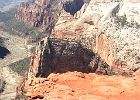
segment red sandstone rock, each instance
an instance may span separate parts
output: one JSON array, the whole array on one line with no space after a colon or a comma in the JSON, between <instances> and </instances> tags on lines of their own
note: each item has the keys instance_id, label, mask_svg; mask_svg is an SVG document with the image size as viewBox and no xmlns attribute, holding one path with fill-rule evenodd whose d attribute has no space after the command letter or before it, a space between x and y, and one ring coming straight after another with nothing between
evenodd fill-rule
<instances>
[{"instance_id":1,"label":"red sandstone rock","mask_svg":"<svg viewBox=\"0 0 140 100\"><path fill-rule=\"evenodd\" d=\"M33 81L31 85L28 85L28 89L26 93L26 95L30 98L38 100L50 100L54 99L61 100L94 100L92 99L99 100L139 100L140 96L139 94L140 94L139 88L138 88L140 85L139 80L140 82L140 75L137 74L136 76L132 78L128 78L120 76L107 76L92 74L88 74L77 72L66 72L68 73L58 74L50 74L48 78L35 78ZM84 78L82 77L81 76L82 73L84 76ZM53 81L53 80L57 80L58 81Z\"/></svg>"}]
</instances>

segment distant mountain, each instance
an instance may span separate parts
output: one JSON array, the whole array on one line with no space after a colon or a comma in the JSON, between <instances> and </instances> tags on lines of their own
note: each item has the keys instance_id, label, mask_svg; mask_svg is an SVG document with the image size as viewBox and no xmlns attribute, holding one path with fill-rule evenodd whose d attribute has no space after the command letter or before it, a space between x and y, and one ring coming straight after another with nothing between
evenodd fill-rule
<instances>
[{"instance_id":1,"label":"distant mountain","mask_svg":"<svg viewBox=\"0 0 140 100\"><path fill-rule=\"evenodd\" d=\"M0 8L4 8L2 7L12 4L19 4L20 2L24 2L28 0L0 0Z\"/></svg>"}]
</instances>

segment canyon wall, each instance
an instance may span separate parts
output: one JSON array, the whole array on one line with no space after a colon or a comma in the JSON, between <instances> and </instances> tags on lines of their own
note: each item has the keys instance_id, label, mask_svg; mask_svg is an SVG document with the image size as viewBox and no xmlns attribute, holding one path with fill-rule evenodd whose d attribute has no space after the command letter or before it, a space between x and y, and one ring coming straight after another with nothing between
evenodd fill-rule
<instances>
[{"instance_id":1,"label":"canyon wall","mask_svg":"<svg viewBox=\"0 0 140 100\"><path fill-rule=\"evenodd\" d=\"M73 14L76 12L80 9L81 9L81 8L84 3L84 1L82 0L31 0L33 1L25 2L21 3L16 14L15 15L16 18L23 21L25 23L30 25L34 27L39 27L40 29L40 31L45 32L51 33L51 31L54 25L58 19L59 16L61 12L65 11L70 13Z\"/></svg>"},{"instance_id":2,"label":"canyon wall","mask_svg":"<svg viewBox=\"0 0 140 100\"><path fill-rule=\"evenodd\" d=\"M63 1L56 0L50 1L52 0L33 0L29 3L21 3L17 12L15 16L18 19L23 21L28 24L29 24L34 27L39 27L40 29L41 30L45 32L49 32L51 38L57 38L76 41L80 43L87 48L92 50L93 52L101 57L102 61L106 62L110 67L110 69L112 69L116 71L116 73L121 71L122 72L133 72L134 70L139 68L139 55L140 57L139 50L139 30L140 32L139 24L139 20L140 16L136 13L139 9L138 5L138 1L128 0L113 0L111 3L110 0L106 1L102 0L97 0L99 1L94 0L88 1L90 0L61 0ZM132 19L131 15L134 15L138 17ZM39 64L43 61L38 61ZM131 41L127 41L130 40L131 38ZM133 11L131 10L134 9ZM137 38L136 40L134 39ZM42 52L44 51L39 51Z\"/></svg>"}]
</instances>

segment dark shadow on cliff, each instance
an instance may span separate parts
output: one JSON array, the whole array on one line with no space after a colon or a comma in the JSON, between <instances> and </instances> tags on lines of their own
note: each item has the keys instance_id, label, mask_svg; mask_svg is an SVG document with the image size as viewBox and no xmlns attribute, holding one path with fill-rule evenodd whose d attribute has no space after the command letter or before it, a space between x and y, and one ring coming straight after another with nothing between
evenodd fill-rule
<instances>
[{"instance_id":1,"label":"dark shadow on cliff","mask_svg":"<svg viewBox=\"0 0 140 100\"><path fill-rule=\"evenodd\" d=\"M39 63L40 64L35 67L37 67L38 71L34 72L36 78L37 77L48 77L49 74L54 73L64 73L70 71L72 72L75 71L86 73L94 73L98 71L99 74L107 74L106 69L108 67L107 63L103 61L100 57L91 50L84 47L79 43L75 41L71 41L59 39L48 39L48 42L44 43L46 42L43 40L38 44L38 47L41 49L37 50L37 51L41 53L39 56L40 60L38 61ZM36 54L35 56L31 59L36 58ZM34 66L34 63L32 63L32 66ZM33 70L33 67L32 68Z\"/></svg>"},{"instance_id":2,"label":"dark shadow on cliff","mask_svg":"<svg viewBox=\"0 0 140 100\"><path fill-rule=\"evenodd\" d=\"M11 53L10 52L10 51L4 47L0 46L0 58L4 59L5 56Z\"/></svg>"},{"instance_id":3,"label":"dark shadow on cliff","mask_svg":"<svg viewBox=\"0 0 140 100\"><path fill-rule=\"evenodd\" d=\"M67 2L63 4L63 7L65 11L71 13L69 14L74 15L77 11L81 9L81 8L84 4L84 1L82 0L74 0L72 1L67 1Z\"/></svg>"},{"instance_id":4,"label":"dark shadow on cliff","mask_svg":"<svg viewBox=\"0 0 140 100\"><path fill-rule=\"evenodd\" d=\"M4 90L6 82L2 79L0 79L0 93L4 92Z\"/></svg>"}]
</instances>

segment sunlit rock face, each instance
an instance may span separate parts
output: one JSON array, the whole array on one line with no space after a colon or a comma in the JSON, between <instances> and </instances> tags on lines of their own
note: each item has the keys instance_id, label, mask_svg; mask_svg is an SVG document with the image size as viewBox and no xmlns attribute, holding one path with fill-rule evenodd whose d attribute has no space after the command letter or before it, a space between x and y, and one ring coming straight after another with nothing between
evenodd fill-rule
<instances>
[{"instance_id":1,"label":"sunlit rock face","mask_svg":"<svg viewBox=\"0 0 140 100\"><path fill-rule=\"evenodd\" d=\"M58 18L61 13L61 12L65 11L72 14L73 15L79 10L80 10L84 3L84 1L82 0L31 0L28 2L21 3L16 14L15 15L16 18L20 20L24 21L24 23L26 23L34 27L39 27L40 29L40 31L45 32L51 33L51 31L53 27L58 19Z\"/></svg>"}]
</instances>

